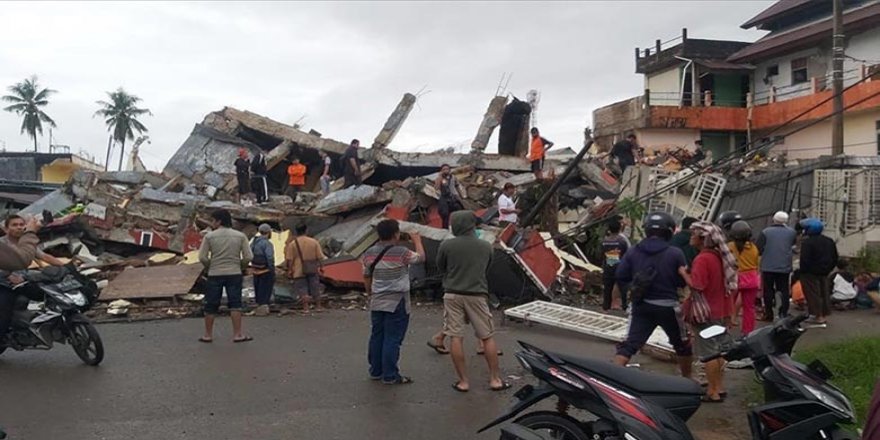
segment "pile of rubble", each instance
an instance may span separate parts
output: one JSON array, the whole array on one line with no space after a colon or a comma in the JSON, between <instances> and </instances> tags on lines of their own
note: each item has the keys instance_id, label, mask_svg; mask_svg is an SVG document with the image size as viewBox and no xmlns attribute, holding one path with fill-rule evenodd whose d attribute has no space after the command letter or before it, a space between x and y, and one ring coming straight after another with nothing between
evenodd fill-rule
<instances>
[{"instance_id":1,"label":"pile of rubble","mask_svg":"<svg viewBox=\"0 0 880 440\"><path fill-rule=\"evenodd\" d=\"M516 304L574 289L584 291L599 283L590 273L598 270L572 240L560 241L542 232L558 232L557 224L572 226L582 221L601 200L613 198L620 188L616 180L592 159L582 160L562 185L531 228L497 226L496 199L508 181L519 188L520 206L529 209L549 187L549 181L536 181L524 156L485 154L482 149L501 119L489 115L508 101L500 96L493 100L470 153L408 153L386 149L406 117L412 96L406 95L370 147L360 149L364 184L342 189L341 178L327 197L318 193L322 151L336 163L348 145L323 136L314 130L307 132L246 111L228 108L208 114L195 128L160 173L132 171L115 172L77 171L64 186L26 207L22 213L43 215L46 225L41 234L43 250L56 256L80 260L83 271L102 282L101 303L94 313L109 318L186 316L197 313L204 280L196 256L212 210L223 208L232 213L236 228L252 237L260 223L269 223L275 230L276 261L283 261L283 248L291 229L304 223L311 234L320 240L328 257L322 278L330 296L346 307L357 307L363 285L359 256L378 239L373 226L385 217L400 220L403 232L419 232L425 240L428 254L426 265L413 271L414 288L429 296L439 294L439 278L433 261L438 245L451 234L442 228L434 183L441 165L448 164L463 187L463 204L482 218L481 237L496 244L496 257L490 269L494 295L503 303ZM252 153L261 152L267 157L270 200L262 205L238 201L233 163L242 148ZM287 179L284 165L295 157L309 168L304 191L294 201L284 195ZM576 157L571 148L549 153L545 167L550 176L561 174ZM280 272L275 297L295 303ZM521 138L514 147L499 151L520 151ZM554 224L550 230L539 225Z\"/></svg>"}]
</instances>

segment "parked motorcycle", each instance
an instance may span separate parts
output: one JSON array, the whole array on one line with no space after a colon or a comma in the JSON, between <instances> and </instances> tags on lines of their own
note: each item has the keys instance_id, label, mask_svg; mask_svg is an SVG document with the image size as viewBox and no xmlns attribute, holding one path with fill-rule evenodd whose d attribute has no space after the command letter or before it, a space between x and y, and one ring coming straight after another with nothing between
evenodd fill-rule
<instances>
[{"instance_id":1,"label":"parked motorcycle","mask_svg":"<svg viewBox=\"0 0 880 440\"><path fill-rule=\"evenodd\" d=\"M518 418L513 422L535 431L546 433L553 439L572 440L694 440L685 422L699 409L702 393L700 386L690 379L650 373L614 365L604 360L589 359L545 351L520 341L524 350L515 354L520 363L540 381L539 386L525 385L515 395L515 400L507 412L480 430L484 431L517 416L528 408L552 396L559 398L556 410L531 412ZM752 358L757 379L763 383L766 403L749 411L748 420L753 440L858 440L858 435L844 430L841 425L854 422L853 408L848 398L838 389L827 382L832 374L818 361L806 366L793 361L790 356L794 344L806 330L799 326L807 316L785 318L775 325L756 330L724 352L703 358L703 362L722 357L729 361ZM590 420L578 420L567 413L571 407L592 413ZM722 327L713 327L700 334L706 337L718 337L726 330ZM502 440L516 439L502 432Z\"/></svg>"},{"instance_id":2,"label":"parked motorcycle","mask_svg":"<svg viewBox=\"0 0 880 440\"><path fill-rule=\"evenodd\" d=\"M35 311L27 309L30 302L26 295L19 295L14 306L14 313L10 329L4 341L0 341L0 355L8 348L18 351L29 349L52 349L55 342L70 344L80 359L89 366L97 366L104 359L104 347L99 334L87 317L83 315L94 303L98 295L98 288L94 282L81 274L72 264L60 267L49 267L42 270L29 272L27 282L15 287L18 289L37 289L45 299L41 310Z\"/></svg>"}]
</instances>

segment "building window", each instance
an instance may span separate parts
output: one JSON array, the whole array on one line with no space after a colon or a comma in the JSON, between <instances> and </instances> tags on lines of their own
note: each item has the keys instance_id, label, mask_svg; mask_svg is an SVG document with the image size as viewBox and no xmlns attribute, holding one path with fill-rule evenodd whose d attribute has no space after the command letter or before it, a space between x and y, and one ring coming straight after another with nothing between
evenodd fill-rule
<instances>
[{"instance_id":1,"label":"building window","mask_svg":"<svg viewBox=\"0 0 880 440\"><path fill-rule=\"evenodd\" d=\"M153 235L152 232L150 232L142 231L140 243L138 243L142 246L144 246L148 247L152 246Z\"/></svg>"},{"instance_id":2,"label":"building window","mask_svg":"<svg viewBox=\"0 0 880 440\"><path fill-rule=\"evenodd\" d=\"M777 65L772 65L767 67L765 77L769 78L770 77L777 76L779 73L779 66Z\"/></svg>"},{"instance_id":3,"label":"building window","mask_svg":"<svg viewBox=\"0 0 880 440\"><path fill-rule=\"evenodd\" d=\"M792 84L797 84L806 82L810 79L808 78L807 65L807 57L795 59L791 61L791 79Z\"/></svg>"}]
</instances>

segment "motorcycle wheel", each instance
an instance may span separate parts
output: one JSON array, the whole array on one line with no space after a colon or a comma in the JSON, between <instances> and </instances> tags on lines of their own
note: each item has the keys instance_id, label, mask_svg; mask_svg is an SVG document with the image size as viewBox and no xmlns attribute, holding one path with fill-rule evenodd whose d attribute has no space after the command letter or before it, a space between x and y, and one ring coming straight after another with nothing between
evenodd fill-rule
<instances>
[{"instance_id":1,"label":"motorcycle wheel","mask_svg":"<svg viewBox=\"0 0 880 440\"><path fill-rule=\"evenodd\" d=\"M521 425L555 440L591 440L591 437L584 431L579 422L572 417L555 412L537 412L528 414L516 420L514 423ZM511 440L502 435L501 440Z\"/></svg>"},{"instance_id":2,"label":"motorcycle wheel","mask_svg":"<svg viewBox=\"0 0 880 440\"><path fill-rule=\"evenodd\" d=\"M71 332L70 343L78 356L84 363L90 366L96 366L101 363L104 357L104 349L102 341L97 331L91 323L83 322L76 322L71 325Z\"/></svg>"}]
</instances>

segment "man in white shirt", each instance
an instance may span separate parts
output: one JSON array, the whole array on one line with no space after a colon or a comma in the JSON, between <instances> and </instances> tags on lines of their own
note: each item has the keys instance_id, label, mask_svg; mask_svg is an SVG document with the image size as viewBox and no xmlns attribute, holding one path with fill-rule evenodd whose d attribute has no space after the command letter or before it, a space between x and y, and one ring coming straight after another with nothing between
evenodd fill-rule
<instances>
[{"instance_id":1,"label":"man in white shirt","mask_svg":"<svg viewBox=\"0 0 880 440\"><path fill-rule=\"evenodd\" d=\"M504 185L502 193L498 198L499 218L499 223L504 224L516 224L518 220L518 214L522 211L516 208L516 204L512 197L516 194L516 186L509 182Z\"/></svg>"}]
</instances>

